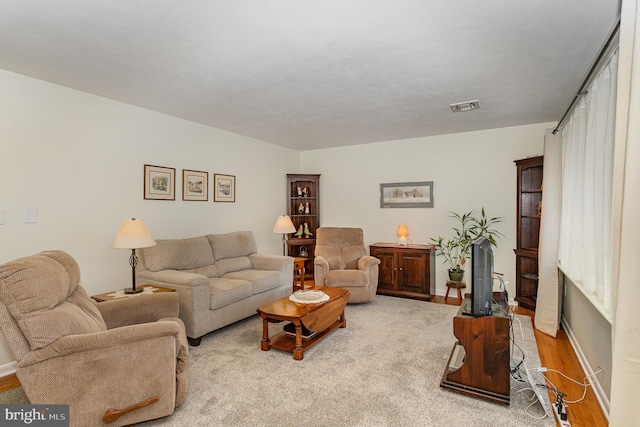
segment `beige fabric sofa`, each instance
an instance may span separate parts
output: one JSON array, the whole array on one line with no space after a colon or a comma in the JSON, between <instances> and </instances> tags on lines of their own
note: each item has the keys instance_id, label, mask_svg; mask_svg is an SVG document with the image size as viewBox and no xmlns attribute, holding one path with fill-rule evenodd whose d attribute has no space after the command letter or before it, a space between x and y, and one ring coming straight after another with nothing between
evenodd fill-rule
<instances>
[{"instance_id":1,"label":"beige fabric sofa","mask_svg":"<svg viewBox=\"0 0 640 427\"><path fill-rule=\"evenodd\" d=\"M359 303L371 301L375 298L377 290L380 259L367 255L364 241L363 230L359 228L320 227L316 231L316 240L314 266L314 277L316 286L328 286L348 289L350 294L348 303Z\"/></svg>"},{"instance_id":2,"label":"beige fabric sofa","mask_svg":"<svg viewBox=\"0 0 640 427\"><path fill-rule=\"evenodd\" d=\"M130 425L169 415L184 401L187 391L188 346L183 324L177 316L179 308L177 295L169 293L95 303L80 284L80 270L74 259L64 251L48 251L0 264L0 328L17 362L16 374L31 404L70 404L70 426ZM112 417L123 414L111 424L103 423L106 414ZM124 408L131 408L131 412L124 413Z\"/></svg>"},{"instance_id":3,"label":"beige fabric sofa","mask_svg":"<svg viewBox=\"0 0 640 427\"><path fill-rule=\"evenodd\" d=\"M210 234L205 236L183 239L156 240L158 245L140 250L140 261L137 268L137 280L141 285L146 283L175 289L180 297L180 317L184 323L190 345L199 345L201 337L208 333L255 314L258 306L291 294L293 279L293 258L284 256L259 254L253 235L249 230L223 234Z\"/></svg>"}]
</instances>

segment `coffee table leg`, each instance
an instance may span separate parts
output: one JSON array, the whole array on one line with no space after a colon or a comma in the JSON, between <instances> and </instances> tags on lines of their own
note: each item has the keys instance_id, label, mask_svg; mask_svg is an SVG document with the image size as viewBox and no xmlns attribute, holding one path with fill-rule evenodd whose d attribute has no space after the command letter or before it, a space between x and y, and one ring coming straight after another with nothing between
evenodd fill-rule
<instances>
[{"instance_id":1,"label":"coffee table leg","mask_svg":"<svg viewBox=\"0 0 640 427\"><path fill-rule=\"evenodd\" d=\"M267 317L263 318L263 337L261 343L261 350L266 351L270 350L271 347L268 332L268 322Z\"/></svg>"},{"instance_id":2,"label":"coffee table leg","mask_svg":"<svg viewBox=\"0 0 640 427\"><path fill-rule=\"evenodd\" d=\"M343 311L340 316L339 319L342 323L341 322L340 328L345 328L347 327L346 318Z\"/></svg>"},{"instance_id":3,"label":"coffee table leg","mask_svg":"<svg viewBox=\"0 0 640 427\"><path fill-rule=\"evenodd\" d=\"M302 360L304 356L303 357L302 338L302 326L300 322L299 321L295 323L295 327L296 333L295 344L293 352L294 360Z\"/></svg>"}]
</instances>

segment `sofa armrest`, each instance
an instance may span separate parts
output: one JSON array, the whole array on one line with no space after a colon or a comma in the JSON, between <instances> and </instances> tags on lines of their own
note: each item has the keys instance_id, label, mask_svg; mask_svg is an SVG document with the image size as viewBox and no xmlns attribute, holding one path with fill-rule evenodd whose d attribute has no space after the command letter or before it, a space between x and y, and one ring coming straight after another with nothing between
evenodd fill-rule
<instances>
[{"instance_id":1,"label":"sofa armrest","mask_svg":"<svg viewBox=\"0 0 640 427\"><path fill-rule=\"evenodd\" d=\"M152 281L154 284L163 285L163 284L187 287L191 287L210 286L209 278L203 275L176 270L163 270L155 272L147 270L138 273L139 282L141 283L145 280Z\"/></svg>"},{"instance_id":2,"label":"sofa armrest","mask_svg":"<svg viewBox=\"0 0 640 427\"><path fill-rule=\"evenodd\" d=\"M177 292L163 292L151 295L141 295L96 303L96 306L102 315L108 329L124 326L152 322L168 317L178 317L179 313L179 298Z\"/></svg>"},{"instance_id":3,"label":"sofa armrest","mask_svg":"<svg viewBox=\"0 0 640 427\"><path fill-rule=\"evenodd\" d=\"M316 286L324 286L325 282L325 278L329 271L329 264L327 260L322 256L317 255L314 259L314 280Z\"/></svg>"},{"instance_id":4,"label":"sofa armrest","mask_svg":"<svg viewBox=\"0 0 640 427\"><path fill-rule=\"evenodd\" d=\"M375 265L376 265L380 264L380 260L377 258L367 255L361 257L358 261L358 268L359 270L368 271L368 269Z\"/></svg>"},{"instance_id":5,"label":"sofa armrest","mask_svg":"<svg viewBox=\"0 0 640 427\"><path fill-rule=\"evenodd\" d=\"M248 256L253 268L259 270L278 271L285 273L293 269L293 258L288 256L257 254L252 254Z\"/></svg>"}]
</instances>

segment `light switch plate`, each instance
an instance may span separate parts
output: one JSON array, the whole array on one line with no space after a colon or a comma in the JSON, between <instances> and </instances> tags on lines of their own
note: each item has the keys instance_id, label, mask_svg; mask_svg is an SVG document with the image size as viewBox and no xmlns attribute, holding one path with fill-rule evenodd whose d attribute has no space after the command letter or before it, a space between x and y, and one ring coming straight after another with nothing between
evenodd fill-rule
<instances>
[{"instance_id":1,"label":"light switch plate","mask_svg":"<svg viewBox=\"0 0 640 427\"><path fill-rule=\"evenodd\" d=\"M24 223L37 223L37 208L33 207L28 207L24 209Z\"/></svg>"}]
</instances>

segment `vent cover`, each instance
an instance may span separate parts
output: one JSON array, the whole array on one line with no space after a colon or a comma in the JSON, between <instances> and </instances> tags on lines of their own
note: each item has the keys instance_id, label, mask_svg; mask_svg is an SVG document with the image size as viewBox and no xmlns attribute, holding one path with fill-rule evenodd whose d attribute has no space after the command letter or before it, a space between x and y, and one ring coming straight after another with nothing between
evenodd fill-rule
<instances>
[{"instance_id":1,"label":"vent cover","mask_svg":"<svg viewBox=\"0 0 640 427\"><path fill-rule=\"evenodd\" d=\"M479 109L480 107L478 99L473 101L469 101L452 104L450 104L450 107L453 112L464 112Z\"/></svg>"}]
</instances>

